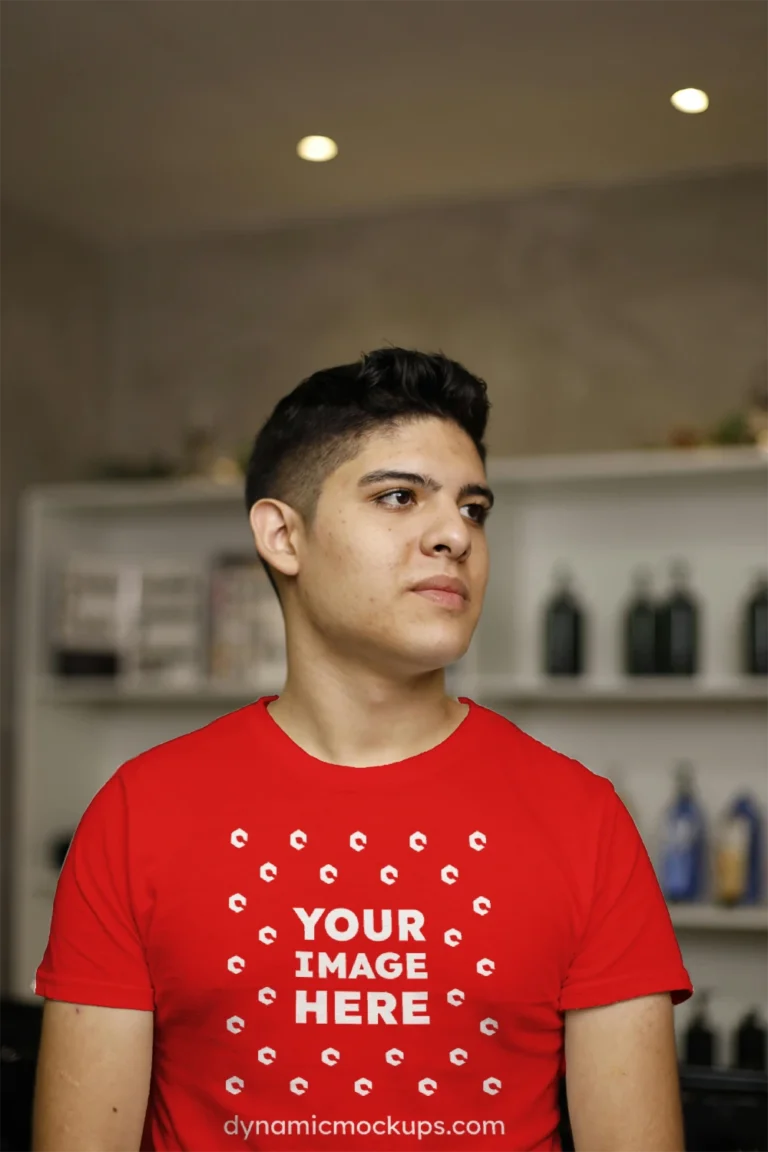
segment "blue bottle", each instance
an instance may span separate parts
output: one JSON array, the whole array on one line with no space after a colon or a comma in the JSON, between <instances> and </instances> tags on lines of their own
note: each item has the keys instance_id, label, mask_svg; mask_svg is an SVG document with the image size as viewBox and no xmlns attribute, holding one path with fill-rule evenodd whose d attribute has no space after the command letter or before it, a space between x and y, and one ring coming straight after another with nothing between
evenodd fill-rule
<instances>
[{"instance_id":1,"label":"blue bottle","mask_svg":"<svg viewBox=\"0 0 768 1152\"><path fill-rule=\"evenodd\" d=\"M666 899L671 902L691 902L703 899L705 883L705 834L703 812L694 792L692 766L687 762L680 762L675 770L675 795L664 816L660 864L660 883Z\"/></svg>"},{"instance_id":2,"label":"blue bottle","mask_svg":"<svg viewBox=\"0 0 768 1152\"><path fill-rule=\"evenodd\" d=\"M756 802L747 793L734 798L719 825L715 858L716 898L719 903L726 905L746 905L758 903L761 897L763 838L762 820Z\"/></svg>"}]
</instances>

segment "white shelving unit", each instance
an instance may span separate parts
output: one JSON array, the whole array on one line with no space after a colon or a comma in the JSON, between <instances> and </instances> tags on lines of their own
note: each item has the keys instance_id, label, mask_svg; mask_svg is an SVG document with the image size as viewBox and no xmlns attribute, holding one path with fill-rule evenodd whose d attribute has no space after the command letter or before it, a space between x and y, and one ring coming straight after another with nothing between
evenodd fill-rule
<instances>
[{"instance_id":1,"label":"white shelving unit","mask_svg":"<svg viewBox=\"0 0 768 1152\"><path fill-rule=\"evenodd\" d=\"M488 472L497 500L488 528L493 565L483 615L469 653L449 674L450 689L504 713L532 735L618 781L653 857L659 818L670 795L675 761L692 760L705 809L714 819L736 792L748 788L767 809L768 683L741 674L738 643L742 610L754 576L768 561L768 454L756 449L715 449L489 461ZM23 504L16 683L17 776L12 995L31 1000L29 986L45 945L57 873L48 856L50 837L72 829L95 792L126 758L263 695L281 691L282 683L218 685L205 680L183 690L53 678L49 648L51 590L57 574L70 551L211 561L218 553L253 549L240 489L193 482L49 486L28 492ZM620 622L634 568L641 564L654 570L664 592L669 561L685 557L702 610L701 674L688 680L628 679L620 672ZM686 962L696 985L712 989L712 1015L727 1032L746 1009L763 1002L768 928L766 907L723 909L704 904L671 908ZM555 565L563 560L572 570L588 622L586 674L575 683L549 682L540 674L541 619ZM687 1006L681 1007L677 1023L685 1024Z\"/></svg>"}]
</instances>

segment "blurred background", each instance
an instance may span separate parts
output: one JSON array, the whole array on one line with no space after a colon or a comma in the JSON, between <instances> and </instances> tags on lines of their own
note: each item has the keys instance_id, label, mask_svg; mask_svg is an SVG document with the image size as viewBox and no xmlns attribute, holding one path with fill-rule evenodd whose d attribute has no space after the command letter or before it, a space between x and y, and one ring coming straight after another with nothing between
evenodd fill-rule
<instances>
[{"instance_id":1,"label":"blurred background","mask_svg":"<svg viewBox=\"0 0 768 1152\"><path fill-rule=\"evenodd\" d=\"M283 651L278 607L254 562L238 478L253 435L279 398L307 374L387 343L447 353L487 379L492 405L489 472L498 498L490 529L494 571L478 636L449 682L615 782L635 818L661 879L697 995L676 1011L689 1149L766 1149L766 582L768 559L768 399L766 391L767 6L759 0L271 0L194 3L6 0L0 8L2 85L2 685L0 693L2 828L3 1149L25 1149L40 1009L29 987L45 945L56 878L72 831L90 798L125 758L281 686Z\"/></svg>"}]
</instances>

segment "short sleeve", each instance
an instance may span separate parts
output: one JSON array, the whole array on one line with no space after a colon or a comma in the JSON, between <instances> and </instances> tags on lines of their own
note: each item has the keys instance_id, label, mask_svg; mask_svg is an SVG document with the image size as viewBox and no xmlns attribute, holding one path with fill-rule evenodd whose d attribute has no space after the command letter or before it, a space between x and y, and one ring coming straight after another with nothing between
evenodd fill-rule
<instances>
[{"instance_id":1,"label":"short sleeve","mask_svg":"<svg viewBox=\"0 0 768 1152\"><path fill-rule=\"evenodd\" d=\"M561 989L560 1009L565 1010L597 1006L660 992L669 991L675 1004L685 1001L692 995L693 987L684 965L667 906L646 848L628 810L610 785L610 793L599 836L591 901L584 929Z\"/></svg>"},{"instance_id":2,"label":"short sleeve","mask_svg":"<svg viewBox=\"0 0 768 1152\"><path fill-rule=\"evenodd\" d=\"M117 772L94 797L79 823L65 859L56 890L48 943L34 983L34 993L47 999L109 1007L153 1010L154 995L144 950L132 908L128 814L124 784Z\"/></svg>"}]
</instances>

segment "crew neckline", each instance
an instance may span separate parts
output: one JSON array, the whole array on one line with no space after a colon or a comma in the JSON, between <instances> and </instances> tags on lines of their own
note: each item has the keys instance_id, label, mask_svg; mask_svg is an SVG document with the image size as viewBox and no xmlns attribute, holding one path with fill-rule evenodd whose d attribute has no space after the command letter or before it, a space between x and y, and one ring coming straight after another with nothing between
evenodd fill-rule
<instances>
[{"instance_id":1,"label":"crew neckline","mask_svg":"<svg viewBox=\"0 0 768 1152\"><path fill-rule=\"evenodd\" d=\"M465 764L468 752L472 744L480 707L468 697L458 696L458 702L469 705L467 713L454 730L437 745L406 759L367 767L336 764L316 758L299 746L279 725L268 711L268 705L279 698L279 694L262 697L251 706L254 723L257 729L260 750L273 760L275 772L280 775L289 775L305 784L324 791L328 789L359 792L385 790L393 788L412 789L414 785L432 777L457 763Z\"/></svg>"}]
</instances>

